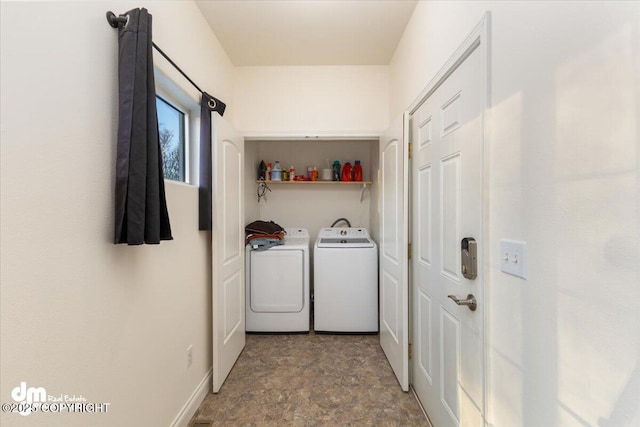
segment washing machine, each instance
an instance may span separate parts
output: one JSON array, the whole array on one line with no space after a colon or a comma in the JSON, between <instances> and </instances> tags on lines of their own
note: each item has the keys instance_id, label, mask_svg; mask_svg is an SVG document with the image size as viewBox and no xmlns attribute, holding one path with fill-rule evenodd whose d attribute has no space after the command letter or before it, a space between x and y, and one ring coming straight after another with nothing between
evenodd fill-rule
<instances>
[{"instance_id":1,"label":"washing machine","mask_svg":"<svg viewBox=\"0 0 640 427\"><path fill-rule=\"evenodd\" d=\"M374 333L378 331L378 261L377 246L365 228L325 228L320 231L314 244L314 330L318 332L361 333Z\"/></svg>"},{"instance_id":2,"label":"washing machine","mask_svg":"<svg viewBox=\"0 0 640 427\"><path fill-rule=\"evenodd\" d=\"M310 275L309 258L310 242L308 230L297 228L285 228L284 244L262 251L254 251L250 243L246 245L246 332L308 332L310 325Z\"/></svg>"}]
</instances>

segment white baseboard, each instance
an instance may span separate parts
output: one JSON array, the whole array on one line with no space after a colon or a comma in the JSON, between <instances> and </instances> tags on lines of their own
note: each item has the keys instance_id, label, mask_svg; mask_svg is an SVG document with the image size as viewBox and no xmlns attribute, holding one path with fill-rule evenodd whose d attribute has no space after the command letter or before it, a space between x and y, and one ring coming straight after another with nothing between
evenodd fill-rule
<instances>
[{"instance_id":1,"label":"white baseboard","mask_svg":"<svg viewBox=\"0 0 640 427\"><path fill-rule=\"evenodd\" d=\"M187 427L189 422L208 393L211 389L212 369L209 369L205 376L196 388L171 424L172 427Z\"/></svg>"}]
</instances>

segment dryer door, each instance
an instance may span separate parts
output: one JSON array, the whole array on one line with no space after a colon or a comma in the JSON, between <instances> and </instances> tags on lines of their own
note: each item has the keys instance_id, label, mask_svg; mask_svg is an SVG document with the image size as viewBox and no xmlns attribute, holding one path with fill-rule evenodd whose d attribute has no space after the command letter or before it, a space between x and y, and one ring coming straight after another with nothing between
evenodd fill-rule
<instances>
[{"instance_id":1,"label":"dryer door","mask_svg":"<svg viewBox=\"0 0 640 427\"><path fill-rule=\"evenodd\" d=\"M288 313L299 312L303 309L304 301L304 255L302 250L292 250L272 249L265 251L251 251L250 272L251 276L250 293L250 307L253 312L272 313Z\"/></svg>"}]
</instances>

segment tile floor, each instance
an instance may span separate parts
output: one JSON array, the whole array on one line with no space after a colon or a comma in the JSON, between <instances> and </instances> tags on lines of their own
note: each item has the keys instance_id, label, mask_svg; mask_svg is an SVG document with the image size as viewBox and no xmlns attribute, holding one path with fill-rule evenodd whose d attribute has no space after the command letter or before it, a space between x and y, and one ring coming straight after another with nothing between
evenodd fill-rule
<instances>
[{"instance_id":1,"label":"tile floor","mask_svg":"<svg viewBox=\"0 0 640 427\"><path fill-rule=\"evenodd\" d=\"M248 335L245 348L219 393L207 396L190 422L190 427L220 426L430 426L413 394L402 392L380 346L378 335L330 335L309 333L311 334L277 335Z\"/></svg>"}]
</instances>

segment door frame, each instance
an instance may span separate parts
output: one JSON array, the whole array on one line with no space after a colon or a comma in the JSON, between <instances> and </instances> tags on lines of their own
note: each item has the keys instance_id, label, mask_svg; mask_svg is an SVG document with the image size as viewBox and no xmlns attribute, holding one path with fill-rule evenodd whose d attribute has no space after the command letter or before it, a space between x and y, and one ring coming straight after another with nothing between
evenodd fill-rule
<instances>
[{"instance_id":1,"label":"door frame","mask_svg":"<svg viewBox=\"0 0 640 427\"><path fill-rule=\"evenodd\" d=\"M489 298L490 274L489 232L488 227L489 221L489 157L491 98L491 11L486 11L482 18L442 67L410 105L408 109L411 118L418 109L467 58L474 50L479 49L481 59L481 78L482 130L482 158L481 163L482 185L482 239L478 243L482 249L483 261L484 286L482 299L485 303L484 316L482 320L483 336L482 350L483 356L483 400L482 404L483 418L485 426L489 425L488 416L489 385L488 376L490 366L489 351L490 347L489 322ZM409 274L409 343L413 342L413 321L414 317L412 300L413 276L410 269ZM409 241L412 235L410 215L412 211L413 201L409 193L408 221L409 225ZM410 362L409 381L412 385L414 373ZM409 174L409 187L412 187L411 174Z\"/></svg>"}]
</instances>

